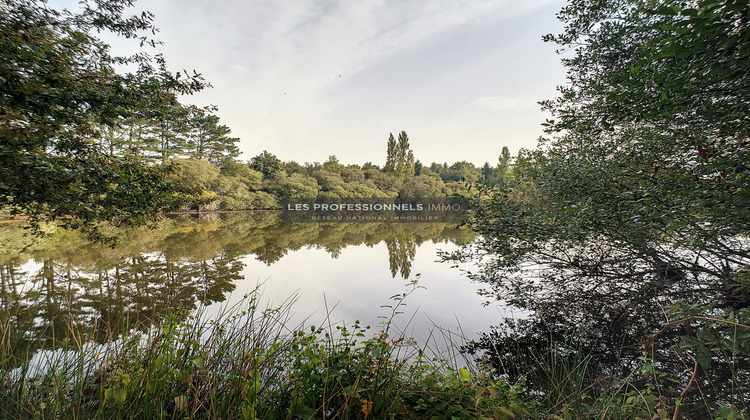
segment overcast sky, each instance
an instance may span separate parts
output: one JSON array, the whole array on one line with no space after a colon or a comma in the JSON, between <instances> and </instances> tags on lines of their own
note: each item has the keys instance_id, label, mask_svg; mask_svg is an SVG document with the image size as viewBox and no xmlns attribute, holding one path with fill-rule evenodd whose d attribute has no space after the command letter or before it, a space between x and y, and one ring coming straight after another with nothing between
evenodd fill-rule
<instances>
[{"instance_id":1,"label":"overcast sky","mask_svg":"<svg viewBox=\"0 0 750 420\"><path fill-rule=\"evenodd\" d=\"M342 163L384 163L388 134L407 131L415 157L424 163L466 160L481 164L486 161L495 163L504 144L514 153L521 147L534 148L546 116L535 102L555 96L555 87L564 82L564 71L552 46L541 42L541 35L562 29L554 17L565 2L558 0L213 0L140 0L137 7L153 12L163 46L159 48L172 70L197 69L214 87L182 101L188 103L218 105L220 118L240 140L243 162L266 149L285 161L320 162L335 154Z\"/></svg>"}]
</instances>

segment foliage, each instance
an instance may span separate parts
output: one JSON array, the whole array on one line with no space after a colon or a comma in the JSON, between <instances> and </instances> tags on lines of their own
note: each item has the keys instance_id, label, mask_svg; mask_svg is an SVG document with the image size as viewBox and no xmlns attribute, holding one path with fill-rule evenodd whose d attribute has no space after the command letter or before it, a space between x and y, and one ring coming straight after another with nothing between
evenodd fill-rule
<instances>
[{"instance_id":1,"label":"foliage","mask_svg":"<svg viewBox=\"0 0 750 420\"><path fill-rule=\"evenodd\" d=\"M396 147L396 155L395 160L396 164L395 171L396 175L403 181L412 177L415 175L414 165L414 156L409 144L408 136L404 130L399 135Z\"/></svg>"},{"instance_id":2,"label":"foliage","mask_svg":"<svg viewBox=\"0 0 750 420\"><path fill-rule=\"evenodd\" d=\"M247 165L232 161L229 161L222 165L220 169L221 173L220 174L227 177L235 178L246 185L249 190L256 190L260 189L263 175L259 172L252 169Z\"/></svg>"},{"instance_id":3,"label":"foliage","mask_svg":"<svg viewBox=\"0 0 750 420\"><path fill-rule=\"evenodd\" d=\"M202 108L192 106L188 108L190 113L189 120L191 126L191 130L187 139L187 144L190 148L189 154L191 158L199 160L207 160L218 165L239 155L238 147L234 144L240 139L228 137L231 131L226 125L220 125L218 116L210 114L218 109L215 106Z\"/></svg>"},{"instance_id":4,"label":"foliage","mask_svg":"<svg viewBox=\"0 0 750 420\"><path fill-rule=\"evenodd\" d=\"M403 182L415 175L415 167L414 156L409 144L408 136L404 130L398 136L397 142L391 132L387 146L387 153L386 162L384 166L384 172L388 174L392 174Z\"/></svg>"},{"instance_id":5,"label":"foliage","mask_svg":"<svg viewBox=\"0 0 750 420\"><path fill-rule=\"evenodd\" d=\"M456 181L473 183L479 180L479 173L472 163L465 161L460 161L453 164L449 167L440 171L440 176L444 182L456 182Z\"/></svg>"},{"instance_id":6,"label":"foliage","mask_svg":"<svg viewBox=\"0 0 750 420\"><path fill-rule=\"evenodd\" d=\"M418 198L435 197L440 197L445 195L444 191L439 178L434 177L427 175L420 175L412 178L404 185L399 192L400 197Z\"/></svg>"},{"instance_id":7,"label":"foliage","mask_svg":"<svg viewBox=\"0 0 750 420\"><path fill-rule=\"evenodd\" d=\"M490 285L486 293L533 312L526 320L506 323L510 330L489 333L477 348L489 349L496 359L507 353L512 343L524 343L515 353L537 347L563 357L581 351L588 358L584 389L602 387L593 397L624 398L625 406L649 395L647 407L621 416L679 416L704 419L733 408L736 417L748 411L750 360L739 335L722 328L700 328L682 323L683 329L659 335L658 345L647 341L667 320L693 316L731 321L749 306L745 279L750 266L750 218L750 157L747 101L750 96L750 29L746 2L718 0L680 2L624 0L612 2L573 0L558 15L566 25L564 33L545 37L571 55L562 60L568 69L569 84L560 88L560 97L544 103L555 119L547 121L548 137L536 151L521 151L506 173L511 182L480 187L475 204L475 227L484 237L477 245L455 258L482 258L484 262L471 276ZM584 334L580 351L560 343L576 333ZM637 366L660 372L649 389ZM517 356L508 364L520 369L531 365ZM536 390L549 396L553 389L542 386ZM745 319L734 326L743 332L748 323ZM644 348L649 362L639 359ZM663 308L677 308L675 314Z\"/></svg>"},{"instance_id":8,"label":"foliage","mask_svg":"<svg viewBox=\"0 0 750 420\"><path fill-rule=\"evenodd\" d=\"M689 107L662 114L662 102L651 102L654 97L675 95L670 89L646 93L640 109L628 105L629 112L620 111L616 88L601 85L632 71L622 60L641 60L626 64L661 66L690 75L696 65L711 75L717 64L709 59L680 61L657 52L674 45L674 27L691 28L696 32L682 32L685 44L700 39L709 24L718 33L731 32L744 23L731 3L705 2L700 10L663 9L651 10L645 5L622 2L614 6L584 2L571 5L561 14L569 23L566 33L555 40L564 44L584 43L566 63L571 70L571 87L562 88L562 96L554 103L554 111L561 119L550 127L562 134L547 142L546 149L527 154L517 166L517 178L536 187L519 195L519 189L487 191L494 199L477 207L478 229L488 234L486 248L502 256L487 274L503 280L499 290L514 289L520 281L519 261L531 261L549 269L544 278L557 279L553 284L576 284L563 294L567 299L628 289L637 297L647 290L662 289L684 282L723 295L727 305L740 304L729 285L750 266L747 205L750 200L750 149L741 146L748 135L734 123L720 123L723 129L702 122L699 128L673 119L698 112ZM717 54L725 54L733 67L746 62L741 54L729 54L744 44L720 45ZM715 120L739 118L729 97L725 115L718 112L725 107L707 97L704 101L717 104ZM747 82L747 71L727 78L726 83ZM708 20L693 28L693 20L709 14ZM626 79L635 86L651 76ZM589 71L595 61L603 66L596 72ZM595 16L600 25L591 25ZM638 57L652 52L648 59ZM717 142L727 143L720 150Z\"/></svg>"},{"instance_id":9,"label":"foliage","mask_svg":"<svg viewBox=\"0 0 750 420\"><path fill-rule=\"evenodd\" d=\"M468 194L469 182L479 180L480 172L472 163L463 161L450 166L440 166L437 173L426 167L420 167L420 175L415 174L413 156L408 144L408 138L403 132L398 143L394 140L394 171L382 171L370 164L360 165L344 165L333 155L324 163L301 164L294 162L283 162L273 154L266 151L254 157L246 164L231 160L224 160L219 168L211 162L192 159L173 159L179 166L175 179L199 194L204 204L191 204L192 209L209 209L205 203L209 202L221 209L233 210L278 208L284 198L436 198ZM510 184L510 174L507 169L491 168L489 177L485 182ZM196 182L200 173L203 177L201 182ZM220 169L218 177L212 175ZM453 180L444 183L443 178ZM400 158L402 151L406 158Z\"/></svg>"},{"instance_id":10,"label":"foliage","mask_svg":"<svg viewBox=\"0 0 750 420\"><path fill-rule=\"evenodd\" d=\"M747 3L738 0L674 1L618 1L605 3L585 0L573 2L562 10L559 17L567 25L563 34L546 36L546 40L557 43L564 48L575 48L575 57L562 60L569 70L570 86L561 89L561 97L546 104L560 117L551 124L555 130L570 129L581 132L584 126L592 130L595 138L598 133L613 132L626 123L652 124L655 129L677 136L683 142L675 142L672 147L697 154L697 146L722 154L721 161L740 151L747 136L747 109L745 105L750 89L747 74L750 59Z\"/></svg>"},{"instance_id":11,"label":"foliage","mask_svg":"<svg viewBox=\"0 0 750 420\"><path fill-rule=\"evenodd\" d=\"M196 160L185 160L179 159L173 161L176 167L175 177L183 184L189 188L198 191L203 191L207 189L215 183L220 173L220 169L206 161Z\"/></svg>"},{"instance_id":12,"label":"foliage","mask_svg":"<svg viewBox=\"0 0 750 420\"><path fill-rule=\"evenodd\" d=\"M703 65L705 72L715 72L715 61L676 60L657 52L674 45L674 27L693 28L693 20L704 16L717 33L730 32L743 23L732 3L704 2L701 9L651 9L639 3L618 2L615 6L594 2L575 2L562 13L569 25L565 35L550 38L569 46L580 42L575 58L565 61L571 71L571 87L562 88L562 97L550 104L561 119L550 126L561 134L547 142L545 149L519 156L515 171L519 186L512 189L496 188L483 191L493 199L477 204L477 228L487 235L482 249L498 257L481 275L493 282L498 293L510 292L518 304L529 304L530 294L512 292L536 291L521 263L537 263L534 276L557 289L545 297L573 300L625 291L635 298L680 284L688 284L723 295L725 305L741 305L731 285L748 270L750 259L747 239L750 150L739 146L747 140L745 132L736 127L737 112L716 115L717 120L727 119L721 130L702 123L700 128L673 119L696 112L688 107L662 114L661 93L672 95L670 90L646 93L637 113L632 106L617 109L619 90L601 85L633 70L621 60L639 60L692 75L693 66ZM709 54L723 54L737 66L745 62L742 54L731 54L742 42ZM695 23L695 32L684 33L685 43L699 39L708 28ZM748 72L728 76L727 83L740 83ZM650 76L627 78L633 89ZM713 149L715 141L737 146ZM602 64L595 73L590 71L593 62ZM729 97L726 110L736 110ZM706 152L709 142L714 151ZM639 58L650 52L649 59Z\"/></svg>"},{"instance_id":13,"label":"foliage","mask_svg":"<svg viewBox=\"0 0 750 420\"><path fill-rule=\"evenodd\" d=\"M169 167L150 166L135 158L110 156L97 139L127 120L142 114L156 104L173 103L177 94L190 94L206 86L199 75L173 74L168 72L164 60L158 56L153 60L143 54L117 58L109 53L108 46L93 35L94 31L107 31L126 38L139 38L142 43L154 43L140 34L154 30L150 13L127 17L122 14L131 1L82 2L80 13L53 10L41 3L28 0L4 0L0 5L0 47L3 59L0 68L0 201L15 211L30 215L34 221L43 216L56 218L75 217L77 221L70 224L87 226L96 221L107 220L116 223L141 223L154 217L157 211L176 207L180 189L163 178ZM133 63L137 68L136 73L118 74L114 67Z\"/></svg>"},{"instance_id":14,"label":"foliage","mask_svg":"<svg viewBox=\"0 0 750 420\"><path fill-rule=\"evenodd\" d=\"M493 168L487 161L481 169L481 178L482 182L491 185L498 185L505 188L513 187L513 177L512 166L513 160L507 147L504 146L498 159L498 164Z\"/></svg>"},{"instance_id":15,"label":"foliage","mask_svg":"<svg viewBox=\"0 0 750 420\"><path fill-rule=\"evenodd\" d=\"M387 146L386 161L382 170L387 173L391 173L395 172L396 168L397 150L396 141L392 133L389 133L389 138L387 142Z\"/></svg>"},{"instance_id":16,"label":"foliage","mask_svg":"<svg viewBox=\"0 0 750 420\"><path fill-rule=\"evenodd\" d=\"M264 150L261 154L253 157L248 163L250 168L258 172L262 173L264 178L269 178L282 170L282 162L274 155Z\"/></svg>"}]
</instances>

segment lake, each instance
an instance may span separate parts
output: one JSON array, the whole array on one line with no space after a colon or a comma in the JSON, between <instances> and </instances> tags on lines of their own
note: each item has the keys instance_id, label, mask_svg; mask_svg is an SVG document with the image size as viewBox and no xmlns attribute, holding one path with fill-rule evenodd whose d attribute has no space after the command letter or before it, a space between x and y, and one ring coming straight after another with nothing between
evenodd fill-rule
<instances>
[{"instance_id":1,"label":"lake","mask_svg":"<svg viewBox=\"0 0 750 420\"><path fill-rule=\"evenodd\" d=\"M376 329L379 323L393 314L394 297L414 289L399 306L394 326L408 337L439 347L472 339L508 313L497 303L484 306L485 299L477 294L478 286L463 276L460 269L438 261L438 250L450 251L475 240L475 232L443 223L283 223L276 212L256 212L177 216L168 218L153 229L143 228L123 230L104 227L104 232L118 237L116 248L91 242L78 232L58 230L43 240L30 239L20 223L5 223L0 229L0 322L18 341L17 353L53 348L66 333L70 318L80 330L100 342L116 338L121 331L146 330L152 321L169 310L202 311L210 317L239 302L257 287L261 290L261 305L277 306L293 300L291 324L352 323L357 320Z\"/></svg>"}]
</instances>

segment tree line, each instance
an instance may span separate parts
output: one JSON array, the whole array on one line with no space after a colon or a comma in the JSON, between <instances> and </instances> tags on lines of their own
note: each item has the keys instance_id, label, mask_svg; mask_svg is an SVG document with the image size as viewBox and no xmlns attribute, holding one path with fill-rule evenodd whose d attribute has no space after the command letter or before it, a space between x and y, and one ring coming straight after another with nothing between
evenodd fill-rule
<instances>
[{"instance_id":1,"label":"tree line","mask_svg":"<svg viewBox=\"0 0 750 420\"><path fill-rule=\"evenodd\" d=\"M198 200L189 206L193 209L208 210L265 209L279 208L282 200L292 198L326 198L330 199L347 198L436 198L467 194L470 186L478 182L495 185L508 182L510 156L508 149L504 148L497 164L491 166L488 162L482 167L476 167L472 162L460 161L452 164L432 162L428 167L414 158L406 132L400 132L398 144L391 133L388 140L385 163L382 167L369 161L363 165L341 163L334 154L322 163L317 162L301 164L295 161L283 162L271 152L264 151L244 163L232 158L218 164L205 160L185 159L175 160L177 169L174 177L199 195Z\"/></svg>"},{"instance_id":2,"label":"tree line","mask_svg":"<svg viewBox=\"0 0 750 420\"><path fill-rule=\"evenodd\" d=\"M43 218L59 219L70 226L88 228L101 221L116 224L142 224L156 219L159 213L179 209L276 209L284 198L404 198L443 197L466 192L468 185L478 181L501 182L508 159L507 148L497 165L486 164L481 169L466 161L426 165L415 159L406 131L388 138L385 163L382 167L369 162L362 165L342 164L334 155L322 163L283 162L266 150L244 163L239 161L238 140L216 115L217 107L181 104L179 98L211 86L196 71L171 72L162 56L151 56L144 51L128 56L113 56L108 45L95 35L102 31L138 40L142 46L159 44L150 36L155 30L151 13L126 17L130 1L83 2L77 12L51 9L44 2L31 0L1 0L0 43L4 60L0 65L0 208L29 216L33 225ZM130 73L118 70L124 67L136 69Z\"/></svg>"}]
</instances>

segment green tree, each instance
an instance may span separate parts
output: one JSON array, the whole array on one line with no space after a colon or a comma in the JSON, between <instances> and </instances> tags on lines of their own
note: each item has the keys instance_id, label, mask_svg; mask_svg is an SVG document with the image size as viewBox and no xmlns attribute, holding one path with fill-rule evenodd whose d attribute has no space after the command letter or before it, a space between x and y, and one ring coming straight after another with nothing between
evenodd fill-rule
<instances>
[{"instance_id":1,"label":"green tree","mask_svg":"<svg viewBox=\"0 0 750 420\"><path fill-rule=\"evenodd\" d=\"M491 179L494 172L494 168L488 163L490 162L485 162L481 169L481 173L482 177L483 180L487 181Z\"/></svg>"},{"instance_id":2,"label":"green tree","mask_svg":"<svg viewBox=\"0 0 750 420\"><path fill-rule=\"evenodd\" d=\"M429 169L433 172L438 174L444 170L448 168L447 162L443 164L439 164L439 163L434 162L430 165Z\"/></svg>"},{"instance_id":3,"label":"green tree","mask_svg":"<svg viewBox=\"0 0 750 420\"><path fill-rule=\"evenodd\" d=\"M218 108L214 106L201 108L194 106L189 106L189 131L187 139L186 155L191 158L199 160L207 160L215 164L221 164L229 160L236 158L240 153L236 143L239 142L239 138L229 137L231 133L231 129L225 125L219 124L219 117L213 114Z\"/></svg>"},{"instance_id":4,"label":"green tree","mask_svg":"<svg viewBox=\"0 0 750 420\"><path fill-rule=\"evenodd\" d=\"M264 150L262 153L252 158L249 163L250 168L263 174L264 178L270 178L284 169L280 159L268 151Z\"/></svg>"},{"instance_id":5,"label":"green tree","mask_svg":"<svg viewBox=\"0 0 750 420\"><path fill-rule=\"evenodd\" d=\"M171 97L168 102L158 104L149 110L147 114L150 124L146 136L143 140L151 158L158 162L165 163L173 158L188 155L188 138L190 130L190 109L178 102L176 97Z\"/></svg>"},{"instance_id":6,"label":"green tree","mask_svg":"<svg viewBox=\"0 0 750 420\"><path fill-rule=\"evenodd\" d=\"M386 173L395 175L399 180L404 181L408 178L415 175L415 163L413 153L410 147L407 133L403 130L399 135L397 141L394 137L392 133L390 133L387 145L387 155L385 164L383 170Z\"/></svg>"},{"instance_id":7,"label":"green tree","mask_svg":"<svg viewBox=\"0 0 750 420\"><path fill-rule=\"evenodd\" d=\"M563 60L569 70L569 85L560 88L562 96L546 103L556 119L547 123L552 137L545 142L546 149L519 155L514 172L519 184L511 191L497 191L491 203L480 206L477 226L490 240L488 247L504 258L484 276L495 283L498 293L534 289L518 287L523 281L518 266L525 260L548 268L550 278L558 279L559 297L569 299L611 293L601 282L606 278L614 288L627 289L636 296L649 296L643 291L682 282L694 282L728 300L747 299L739 281L750 269L750 249L745 239L750 229L750 153L748 145L750 114L744 104L750 96L750 23L747 9L732 0L694 3L661 2L658 6L636 1L606 3L590 1L574 2L559 15L567 25L563 35L546 37L566 49L577 46L574 57ZM627 288L617 282L628 278ZM530 302L527 294L520 302Z\"/></svg>"},{"instance_id":8,"label":"green tree","mask_svg":"<svg viewBox=\"0 0 750 420\"><path fill-rule=\"evenodd\" d=\"M421 173L423 166L422 162L418 160L416 160L414 164L414 176L419 176Z\"/></svg>"},{"instance_id":9,"label":"green tree","mask_svg":"<svg viewBox=\"0 0 750 420\"><path fill-rule=\"evenodd\" d=\"M337 173L341 172L344 168L344 165L341 164L338 159L335 155L331 155L326 162L323 163L323 168L328 171L331 172Z\"/></svg>"},{"instance_id":10,"label":"green tree","mask_svg":"<svg viewBox=\"0 0 750 420\"><path fill-rule=\"evenodd\" d=\"M263 189L268 192L274 194L278 197L283 198L313 198L317 197L320 191L320 187L315 178L299 173L295 173L291 175L287 176L285 172L281 171L271 178L264 180L263 185Z\"/></svg>"},{"instance_id":11,"label":"green tree","mask_svg":"<svg viewBox=\"0 0 750 420\"><path fill-rule=\"evenodd\" d=\"M43 215L55 218L71 217L69 224L88 226L95 221L139 223L154 218L158 211L175 207L179 201L174 193L178 188L163 177L168 167L146 165L133 157L114 157L98 148L95 137L101 127L114 127L158 104L171 102L178 94L189 94L206 86L199 75L176 75L169 72L163 59L158 56L153 60L142 54L126 57L111 56L107 45L92 35L98 31L109 31L126 38L139 38L145 43L153 42L139 34L153 31L152 16L147 13L125 18L122 11L132 3L126 0L83 1L79 13L52 10L43 3L29 0L3 0L0 4L0 102L0 203L37 219ZM138 67L135 73L117 74L114 66L129 63Z\"/></svg>"},{"instance_id":12,"label":"green tree","mask_svg":"<svg viewBox=\"0 0 750 420\"><path fill-rule=\"evenodd\" d=\"M579 46L574 56L563 61L569 70L569 85L561 88L561 97L546 104L557 120L549 122L549 132L557 135L549 141L548 152L536 159L536 178L543 195L554 199L555 213L574 215L570 223L576 230L609 238L625 253L621 255L662 281L686 278L712 282L719 289L730 287L738 275L750 270L749 248L741 239L750 231L750 150L747 146L750 129L750 114L746 105L750 95L750 10L745 2L713 0L701 2L649 2L627 1L612 3L584 2L566 7L560 17L568 24L563 35L546 37L564 48Z\"/></svg>"},{"instance_id":13,"label":"green tree","mask_svg":"<svg viewBox=\"0 0 750 420\"><path fill-rule=\"evenodd\" d=\"M318 185L320 185L321 191L331 191L339 187L343 187L344 181L338 173L327 171L329 170L322 169L315 171L312 175L317 181Z\"/></svg>"},{"instance_id":14,"label":"green tree","mask_svg":"<svg viewBox=\"0 0 750 420\"><path fill-rule=\"evenodd\" d=\"M498 159L498 169L503 173L509 171L512 163L512 157L507 146L502 146L501 154Z\"/></svg>"},{"instance_id":15,"label":"green tree","mask_svg":"<svg viewBox=\"0 0 750 420\"><path fill-rule=\"evenodd\" d=\"M426 174L413 177L405 183L399 192L399 197L418 198L430 198L443 197L445 196L444 185L440 178Z\"/></svg>"},{"instance_id":16,"label":"green tree","mask_svg":"<svg viewBox=\"0 0 750 420\"><path fill-rule=\"evenodd\" d=\"M374 168L365 170L364 173L366 180L380 190L391 196L395 197L400 188L401 188L402 182L398 179Z\"/></svg>"},{"instance_id":17,"label":"green tree","mask_svg":"<svg viewBox=\"0 0 750 420\"><path fill-rule=\"evenodd\" d=\"M390 174L396 172L397 153L396 140L391 132L387 143L387 152L386 161L384 166L383 171Z\"/></svg>"},{"instance_id":18,"label":"green tree","mask_svg":"<svg viewBox=\"0 0 750 420\"><path fill-rule=\"evenodd\" d=\"M510 187L512 184L512 157L507 147L503 146L501 153L498 159L498 163L494 168L486 161L481 170L481 177L484 182L493 185L497 185L505 187Z\"/></svg>"},{"instance_id":19,"label":"green tree","mask_svg":"<svg viewBox=\"0 0 750 420\"><path fill-rule=\"evenodd\" d=\"M214 210L219 204L216 196L215 185L220 173L220 168L206 161L193 160L187 159L173 159L176 170L172 176L180 183L189 189L198 200L196 203L186 203L192 208L196 208L199 210Z\"/></svg>"},{"instance_id":20,"label":"green tree","mask_svg":"<svg viewBox=\"0 0 750 420\"><path fill-rule=\"evenodd\" d=\"M176 169L174 176L178 178L186 186L198 192L205 192L210 190L220 173L220 168L215 165L205 161L194 160L190 159L175 159L174 162Z\"/></svg>"},{"instance_id":21,"label":"green tree","mask_svg":"<svg viewBox=\"0 0 750 420\"><path fill-rule=\"evenodd\" d=\"M303 173L305 172L305 168L297 162L295 161L284 162L284 168L283 168L286 172L286 173L290 175L294 173Z\"/></svg>"},{"instance_id":22,"label":"green tree","mask_svg":"<svg viewBox=\"0 0 750 420\"><path fill-rule=\"evenodd\" d=\"M634 328L644 319L631 315L647 309L691 307L697 314L734 317L733 311L747 306L750 299L746 278L750 269L750 147L750 110L750 11L746 1L718 0L677 2L624 0L612 2L584 0L570 2L559 15L566 26L562 35L545 37L572 54L563 60L568 70L569 84L560 88L560 97L545 103L555 118L547 123L549 137L538 151L520 153L513 165L514 187L487 191L491 199L478 201L476 227L484 237L474 251L493 260L474 276L490 283L493 294L538 313L551 314L547 308L565 308L571 320L593 310L608 314L606 322L628 320L624 328L638 333L626 337L619 343L638 342L661 327ZM709 411L726 401L725 395L714 395L697 404L695 394L681 402L696 409L691 418L711 418ZM747 364L739 370L720 354L703 358L703 367L718 371L721 364L736 377L748 378ZM701 389L721 389L725 379L703 370ZM689 343L706 347L710 339L675 338L670 344ZM734 381L735 395L748 396L748 387ZM662 362L673 356L665 344ZM606 334L592 328L586 334ZM674 378L685 374L675 367Z\"/></svg>"},{"instance_id":23,"label":"green tree","mask_svg":"<svg viewBox=\"0 0 750 420\"><path fill-rule=\"evenodd\" d=\"M409 144L408 134L403 130L399 135L397 144L396 145L396 158L395 173L402 181L406 181L409 178L413 177L415 170L414 156Z\"/></svg>"},{"instance_id":24,"label":"green tree","mask_svg":"<svg viewBox=\"0 0 750 420\"><path fill-rule=\"evenodd\" d=\"M245 184L247 189L254 191L261 189L262 181L262 173L259 172L252 169L247 165L234 161L227 161L221 168L221 175L238 179L241 182Z\"/></svg>"},{"instance_id":25,"label":"green tree","mask_svg":"<svg viewBox=\"0 0 750 420\"><path fill-rule=\"evenodd\" d=\"M109 154L113 156L131 156L139 159L146 160L146 155L150 148L145 141L147 134L149 122L144 116L135 116L123 119L119 126L111 126L107 127L108 133L106 140L108 144Z\"/></svg>"},{"instance_id":26,"label":"green tree","mask_svg":"<svg viewBox=\"0 0 750 420\"><path fill-rule=\"evenodd\" d=\"M570 70L570 84L560 89L561 97L545 104L556 113L556 120L549 123L555 131L573 129L579 132L585 127L595 130L592 137L600 133L612 133L631 123L650 124L654 130L673 137L669 139L672 149L680 149L695 157L698 145L707 150L734 152L739 145L735 142L747 137L747 99L750 94L747 73L749 56L748 11L747 2L740 0L675 1L669 0L660 2L628 1L601 3L590 1L575 2L562 10L560 17L567 25L563 34L545 36L546 41L557 43L564 49L577 46L575 55L562 61Z\"/></svg>"},{"instance_id":27,"label":"green tree","mask_svg":"<svg viewBox=\"0 0 750 420\"><path fill-rule=\"evenodd\" d=\"M339 173L342 178L346 183L361 184L365 184L366 182L364 171L358 167L353 165L351 165L342 169Z\"/></svg>"},{"instance_id":28,"label":"green tree","mask_svg":"<svg viewBox=\"0 0 750 420\"><path fill-rule=\"evenodd\" d=\"M582 45L573 57L563 60L569 70L570 85L562 87L559 99L545 102L556 119L548 122L549 133L560 133L553 141L548 169L566 164L578 171L588 170L581 182L593 177L596 170L603 182L623 185L609 193L609 203L617 202L621 212L630 212L629 216L643 215L653 222L642 236L663 240L659 232L668 232L667 237L684 236L679 242L691 248L722 252L727 241L750 230L750 217L745 209L750 199L750 151L747 147L750 118L746 104L750 94L750 38L747 2L731 0L712 0L697 2L641 2L629 1L604 4L585 2L565 8L560 16L567 24L564 34L546 37L564 48ZM735 247L729 247L734 250L720 259L740 251L740 265L730 264L725 276L747 264L746 254ZM606 160L601 164L594 164L596 158ZM571 187L561 183L568 195Z\"/></svg>"},{"instance_id":29,"label":"green tree","mask_svg":"<svg viewBox=\"0 0 750 420\"><path fill-rule=\"evenodd\" d=\"M444 182L469 182L469 183L477 181L481 175L479 171L474 165L473 163L465 161L457 161L449 167L441 170L440 175Z\"/></svg>"}]
</instances>

